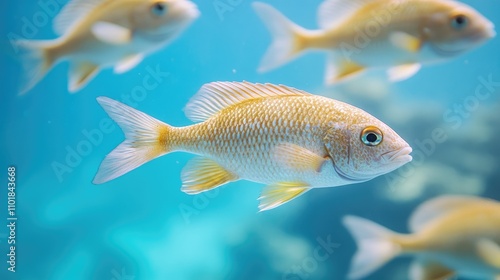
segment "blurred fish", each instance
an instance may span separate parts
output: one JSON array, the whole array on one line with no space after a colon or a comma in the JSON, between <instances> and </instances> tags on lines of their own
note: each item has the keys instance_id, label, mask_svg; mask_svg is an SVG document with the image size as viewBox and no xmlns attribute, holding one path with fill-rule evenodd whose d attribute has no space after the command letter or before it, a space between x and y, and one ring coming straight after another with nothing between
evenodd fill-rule
<instances>
[{"instance_id":1,"label":"blurred fish","mask_svg":"<svg viewBox=\"0 0 500 280\"><path fill-rule=\"evenodd\" d=\"M495 36L494 25L472 8L462 3L446 0L327 0L319 8L319 22L320 30L307 30L293 23L274 8L264 3L254 2L253 6L274 37L272 44L262 60L259 71L263 72L276 68L309 50L319 50L328 52L327 66L324 83L331 84L369 68L387 68L390 81L400 81L412 76L425 64L448 60L477 46Z\"/></svg>"},{"instance_id":2,"label":"blurred fish","mask_svg":"<svg viewBox=\"0 0 500 280\"><path fill-rule=\"evenodd\" d=\"M71 0L54 20L54 29L61 37L54 40L42 41L21 40L16 43L24 50L25 80L22 84L21 94L25 93L35 86L54 65L61 61L66 60L70 61L69 84L69 92L76 92L87 84L102 68L114 66L114 72L118 74L123 73L135 67L150 53L159 49L171 41L178 35L194 20L200 15L195 4L187 0Z\"/></svg>"},{"instance_id":3,"label":"blurred fish","mask_svg":"<svg viewBox=\"0 0 500 280\"><path fill-rule=\"evenodd\" d=\"M243 179L268 184L260 198L260 211L274 208L314 188L338 186L366 181L395 169L412 160L409 154L412 150L407 143L385 124L362 110L344 103L281 85L228 82L215 82L203 86L185 108L186 116L199 124L183 127L172 127L130 107L105 97L98 97L98 101L112 119L116 121L124 132L126 140L106 157L100 167L94 180L96 184L103 183L118 177L159 156L175 151L182 151L202 155L189 162L182 172L182 191L189 194L195 194L209 190L232 181Z\"/></svg>"},{"instance_id":4,"label":"blurred fish","mask_svg":"<svg viewBox=\"0 0 500 280\"><path fill-rule=\"evenodd\" d=\"M447 279L455 275L469 277L476 279L500 279L500 203L492 200L474 197L456 196L443 196L424 203L416 210L410 220L410 228L413 233L405 235L392 232L370 221L358 217L348 216L344 218L344 224L351 232L358 244L358 251L354 257L349 274L350 279L359 279L371 273L397 255L414 255L416 259L411 268L409 279Z\"/></svg>"}]
</instances>

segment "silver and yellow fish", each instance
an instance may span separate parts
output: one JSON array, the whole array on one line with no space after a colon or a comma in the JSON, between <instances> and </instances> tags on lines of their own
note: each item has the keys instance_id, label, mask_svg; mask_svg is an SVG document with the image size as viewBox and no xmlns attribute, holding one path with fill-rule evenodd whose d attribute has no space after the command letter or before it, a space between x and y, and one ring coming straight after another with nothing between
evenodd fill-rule
<instances>
[{"instance_id":1,"label":"silver and yellow fish","mask_svg":"<svg viewBox=\"0 0 500 280\"><path fill-rule=\"evenodd\" d=\"M253 3L254 8L274 37L273 42L262 60L259 70L263 72L278 67L308 50L320 50L328 53L325 83L331 84L370 68L388 69L388 76L391 81L401 81L417 73L423 64L445 61L474 48L495 36L494 25L477 11L465 4L449 0L327 0L320 5L318 13L320 30L307 30L293 23L271 6L257 2Z\"/></svg>"},{"instance_id":2,"label":"silver and yellow fish","mask_svg":"<svg viewBox=\"0 0 500 280\"><path fill-rule=\"evenodd\" d=\"M22 95L35 86L52 67L59 62L66 60L70 62L69 83L69 92L76 92L88 83L102 68L114 67L114 73L123 73L135 67L149 54L159 49L171 41L177 36L199 16L199 12L195 4L187 0L71 0L54 20L54 29L61 37L54 40L44 41L21 40L16 43L24 52L25 79L21 91Z\"/></svg>"},{"instance_id":3,"label":"silver and yellow fish","mask_svg":"<svg viewBox=\"0 0 500 280\"><path fill-rule=\"evenodd\" d=\"M259 209L266 210L274 208L300 195L313 188L337 186L366 181L395 169L412 160L409 154L412 150L407 143L385 124L362 110L344 103L281 85L228 82L214 82L203 86L187 105L185 112L191 120L199 123L185 127L172 127L130 107L108 98L99 96L98 101L112 119L119 123L127 139L105 158L98 171L93 183L103 183L118 177L159 156L175 151L182 151L202 155L189 162L182 172L182 191L189 194L195 194L212 189L232 181L243 179L268 184L262 194Z\"/></svg>"},{"instance_id":4,"label":"silver and yellow fish","mask_svg":"<svg viewBox=\"0 0 500 280\"><path fill-rule=\"evenodd\" d=\"M437 198L424 203L416 210L410 220L411 234L400 234L392 232L370 221L358 217L348 216L344 218L344 223L356 240L358 245L358 251L353 259L349 275L349 279L358 279L364 277L374 271L397 255L411 255L417 257L411 267L408 279L423 280L449 279L454 276L470 277L474 279L500 279L500 203L494 200L463 196L454 196L450 195Z\"/></svg>"}]
</instances>

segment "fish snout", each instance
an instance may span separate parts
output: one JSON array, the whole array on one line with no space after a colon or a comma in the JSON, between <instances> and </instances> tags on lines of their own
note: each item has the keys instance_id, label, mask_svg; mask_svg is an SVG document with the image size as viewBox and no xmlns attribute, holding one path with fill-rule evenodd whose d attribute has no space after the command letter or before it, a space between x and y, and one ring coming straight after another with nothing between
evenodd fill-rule
<instances>
[{"instance_id":1,"label":"fish snout","mask_svg":"<svg viewBox=\"0 0 500 280\"><path fill-rule=\"evenodd\" d=\"M201 14L201 12L199 10L197 5L193 2L189 0L184 0L186 1L180 1L183 9L188 16L188 17L193 19L198 18Z\"/></svg>"},{"instance_id":2,"label":"fish snout","mask_svg":"<svg viewBox=\"0 0 500 280\"><path fill-rule=\"evenodd\" d=\"M481 41L482 40L486 40L494 38L496 36L495 25L490 21L486 19L482 22L484 23L480 25L479 24L472 36L474 38L477 40Z\"/></svg>"},{"instance_id":3,"label":"fish snout","mask_svg":"<svg viewBox=\"0 0 500 280\"><path fill-rule=\"evenodd\" d=\"M496 33L494 24L490 22L488 29L487 27L485 34L486 32L486 37L490 39L496 37Z\"/></svg>"}]
</instances>

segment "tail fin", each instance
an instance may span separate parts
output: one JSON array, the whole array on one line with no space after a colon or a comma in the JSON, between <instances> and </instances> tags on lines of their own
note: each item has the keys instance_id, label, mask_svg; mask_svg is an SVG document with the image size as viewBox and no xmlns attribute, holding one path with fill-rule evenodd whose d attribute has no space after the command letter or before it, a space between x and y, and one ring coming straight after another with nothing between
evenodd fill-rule
<instances>
[{"instance_id":1,"label":"tail fin","mask_svg":"<svg viewBox=\"0 0 500 280\"><path fill-rule=\"evenodd\" d=\"M346 216L343 220L344 225L348 228L356 241L358 248L358 250L352 261L350 271L348 275L349 279L358 279L366 276L385 264L387 262L401 252L400 246L391 240L396 234L368 220L352 216Z\"/></svg>"},{"instance_id":2,"label":"tail fin","mask_svg":"<svg viewBox=\"0 0 500 280\"><path fill-rule=\"evenodd\" d=\"M48 48L52 43L51 41L40 41L20 40L15 43L21 52L21 58L23 66L23 77L21 81L20 95L23 95L35 86L46 74L50 70L54 64L55 60L49 55Z\"/></svg>"},{"instance_id":3,"label":"tail fin","mask_svg":"<svg viewBox=\"0 0 500 280\"><path fill-rule=\"evenodd\" d=\"M289 20L277 10L270 5L259 2L253 2L253 8L268 28L274 38L272 43L263 58L258 71L263 72L276 68L298 56L305 48L304 40L309 32L311 32L295 24Z\"/></svg>"},{"instance_id":4,"label":"tail fin","mask_svg":"<svg viewBox=\"0 0 500 280\"><path fill-rule=\"evenodd\" d=\"M93 181L94 184L101 184L121 176L151 160L156 158L169 152L168 140L172 127L141 112L117 101L104 97L98 97L97 100L110 117L120 126L124 133L126 138L123 142L110 153L106 157L101 164L97 173Z\"/></svg>"}]
</instances>

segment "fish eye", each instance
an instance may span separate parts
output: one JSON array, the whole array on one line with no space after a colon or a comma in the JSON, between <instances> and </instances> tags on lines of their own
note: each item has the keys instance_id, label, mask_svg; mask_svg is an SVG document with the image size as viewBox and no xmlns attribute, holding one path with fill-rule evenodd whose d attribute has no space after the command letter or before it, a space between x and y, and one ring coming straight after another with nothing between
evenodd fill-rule
<instances>
[{"instance_id":1,"label":"fish eye","mask_svg":"<svg viewBox=\"0 0 500 280\"><path fill-rule=\"evenodd\" d=\"M383 139L383 135L381 131L378 128L374 127L367 127L362 131L361 136L361 140L365 145L370 146L375 146L379 145L382 141Z\"/></svg>"},{"instance_id":2,"label":"fish eye","mask_svg":"<svg viewBox=\"0 0 500 280\"><path fill-rule=\"evenodd\" d=\"M455 16L454 16L451 23L452 27L458 30L465 28L468 24L469 20L465 15L460 14Z\"/></svg>"},{"instance_id":3,"label":"fish eye","mask_svg":"<svg viewBox=\"0 0 500 280\"><path fill-rule=\"evenodd\" d=\"M166 14L167 12L167 8L166 4L161 2L158 2L152 5L154 6L151 7L151 11L154 15L158 16L162 16Z\"/></svg>"}]
</instances>

